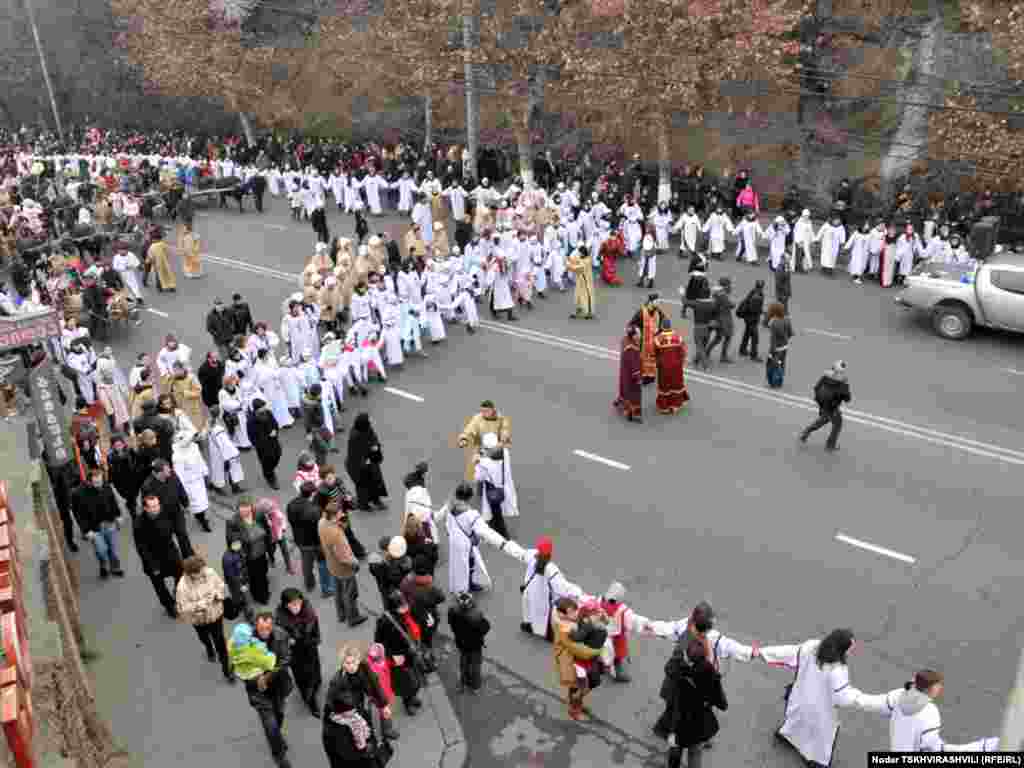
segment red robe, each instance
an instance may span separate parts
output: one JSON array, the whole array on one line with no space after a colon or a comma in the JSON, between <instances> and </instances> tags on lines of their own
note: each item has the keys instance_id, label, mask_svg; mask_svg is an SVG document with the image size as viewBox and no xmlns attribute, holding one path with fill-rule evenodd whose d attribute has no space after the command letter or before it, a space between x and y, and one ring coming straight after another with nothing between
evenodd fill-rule
<instances>
[{"instance_id":1,"label":"red robe","mask_svg":"<svg viewBox=\"0 0 1024 768\"><path fill-rule=\"evenodd\" d=\"M642 413L642 386L640 349L637 343L627 336L623 341L620 358L619 389L618 397L612 405L626 417L640 417Z\"/></svg>"},{"instance_id":2,"label":"red robe","mask_svg":"<svg viewBox=\"0 0 1024 768\"><path fill-rule=\"evenodd\" d=\"M625 243L620 233L608 239L601 247L599 254L602 266L601 273L601 278L607 285L621 285L623 281L617 275L617 259L625 257Z\"/></svg>"},{"instance_id":3,"label":"red robe","mask_svg":"<svg viewBox=\"0 0 1024 768\"><path fill-rule=\"evenodd\" d=\"M670 331L658 333L654 340L657 365L657 387L656 406L659 413L671 415L677 413L690 399L686 385L684 371L687 354L687 347L678 334Z\"/></svg>"}]
</instances>

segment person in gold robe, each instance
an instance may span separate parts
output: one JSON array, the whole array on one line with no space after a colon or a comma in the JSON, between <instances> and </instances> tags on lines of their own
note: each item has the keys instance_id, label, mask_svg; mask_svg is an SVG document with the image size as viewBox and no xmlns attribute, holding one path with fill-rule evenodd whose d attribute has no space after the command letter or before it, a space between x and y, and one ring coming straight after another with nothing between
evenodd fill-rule
<instances>
[{"instance_id":1,"label":"person in gold robe","mask_svg":"<svg viewBox=\"0 0 1024 768\"><path fill-rule=\"evenodd\" d=\"M417 260L422 260L426 258L427 252L427 247L421 233L419 224L413 224L409 232L405 235L404 242L407 252L408 257Z\"/></svg>"},{"instance_id":2,"label":"person in gold robe","mask_svg":"<svg viewBox=\"0 0 1024 768\"><path fill-rule=\"evenodd\" d=\"M433 240L432 244L434 257L441 259L447 259L450 254L450 247L448 233L445 224L435 219L433 226Z\"/></svg>"},{"instance_id":3,"label":"person in gold robe","mask_svg":"<svg viewBox=\"0 0 1024 768\"><path fill-rule=\"evenodd\" d=\"M146 259L156 274L156 284L158 291L177 291L176 276L171 265L169 248L164 239L164 230L159 227L154 230L154 241L149 248Z\"/></svg>"},{"instance_id":4,"label":"person in gold robe","mask_svg":"<svg viewBox=\"0 0 1024 768\"><path fill-rule=\"evenodd\" d=\"M169 386L167 391L172 395L177 406L182 410L192 423L199 434L205 433L207 426L207 420L202 401L202 389L195 375L181 362L174 362L172 369L173 373L168 382Z\"/></svg>"},{"instance_id":5,"label":"person in gold robe","mask_svg":"<svg viewBox=\"0 0 1024 768\"><path fill-rule=\"evenodd\" d=\"M200 248L200 240L197 234L193 232L191 225L184 223L181 245L183 271L184 277L195 279L203 276L202 263Z\"/></svg>"},{"instance_id":6,"label":"person in gold robe","mask_svg":"<svg viewBox=\"0 0 1024 768\"><path fill-rule=\"evenodd\" d=\"M475 468L483 442L484 435L492 433L497 435L499 446L507 449L511 442L511 418L502 415L498 412L493 401L486 400L481 403L481 411L468 419L464 428L458 439L458 445L466 451L466 466L465 479L472 484L475 480Z\"/></svg>"},{"instance_id":7,"label":"person in gold robe","mask_svg":"<svg viewBox=\"0 0 1024 768\"><path fill-rule=\"evenodd\" d=\"M575 312L570 315L570 319L594 319L594 294L593 271L587 246L580 246L566 258L566 268L575 275Z\"/></svg>"}]
</instances>

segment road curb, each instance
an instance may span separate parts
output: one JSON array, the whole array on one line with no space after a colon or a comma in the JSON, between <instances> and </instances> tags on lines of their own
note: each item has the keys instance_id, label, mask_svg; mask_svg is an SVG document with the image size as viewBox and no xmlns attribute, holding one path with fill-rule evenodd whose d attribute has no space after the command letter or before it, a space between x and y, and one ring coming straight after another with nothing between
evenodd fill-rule
<instances>
[{"instance_id":1,"label":"road curb","mask_svg":"<svg viewBox=\"0 0 1024 768\"><path fill-rule=\"evenodd\" d=\"M443 741L444 747L439 764L439 768L460 768L464 765L467 754L467 748L461 723L456 715L450 698L441 680L435 676L427 686L427 694L430 706Z\"/></svg>"}]
</instances>

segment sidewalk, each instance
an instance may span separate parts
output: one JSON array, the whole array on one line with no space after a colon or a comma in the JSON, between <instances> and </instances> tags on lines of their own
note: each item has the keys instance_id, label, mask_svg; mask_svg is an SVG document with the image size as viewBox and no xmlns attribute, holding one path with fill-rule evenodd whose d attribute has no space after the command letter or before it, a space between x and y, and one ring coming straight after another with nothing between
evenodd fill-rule
<instances>
[{"instance_id":1,"label":"sidewalk","mask_svg":"<svg viewBox=\"0 0 1024 768\"><path fill-rule=\"evenodd\" d=\"M87 665L96 685L97 709L109 721L116 740L132 754L131 768L180 768L181 764L209 766L272 766L271 757L255 711L248 705L242 684L231 686L222 681L219 666L206 661L202 646L191 628L166 617L156 601L150 583L143 574L128 526L121 533L122 557L127 578L100 583L95 558L84 541L77 558L80 563L83 625L98 656ZM462 729L439 675L434 675L422 696L425 706L415 718L409 718L397 704L395 722L400 734L392 767L397 768L461 768L465 763L466 748ZM372 619L353 631L335 622L333 600L320 598L318 590L310 598L320 617L322 637L321 657L324 680L323 693L338 667L336 656L340 643L355 640L365 648L372 640L379 599L365 568L361 576L361 603ZM287 702L286 730L291 762L297 767L325 765L320 720L313 719L295 694ZM212 567L220 571L219 556L223 549L225 509L216 505L211 510L216 521L213 534L189 531L195 545L210 554ZM300 577L287 575L279 558L276 568L271 569L272 600L284 586L301 586ZM456 663L445 655L444 665Z\"/></svg>"}]
</instances>

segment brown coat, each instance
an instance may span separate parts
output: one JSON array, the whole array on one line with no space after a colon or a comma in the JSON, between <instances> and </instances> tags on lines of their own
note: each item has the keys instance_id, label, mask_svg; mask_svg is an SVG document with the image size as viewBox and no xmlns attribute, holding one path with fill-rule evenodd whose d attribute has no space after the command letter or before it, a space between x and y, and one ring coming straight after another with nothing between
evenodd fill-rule
<instances>
[{"instance_id":1,"label":"brown coat","mask_svg":"<svg viewBox=\"0 0 1024 768\"><path fill-rule=\"evenodd\" d=\"M493 420L488 420L478 413L468 419L464 429L459 437L460 442L465 442L466 466L465 478L467 482L474 482L475 476L475 468L480 452L484 435L488 433L497 433L500 445L507 448L511 443L511 419L500 414Z\"/></svg>"},{"instance_id":2,"label":"brown coat","mask_svg":"<svg viewBox=\"0 0 1024 768\"><path fill-rule=\"evenodd\" d=\"M552 619L554 651L554 662L560 685L567 687L575 687L578 683L574 664L577 659L587 660L595 658L601 654L601 649L594 649L570 639L569 635L576 627L576 623L569 620L560 612L556 610L552 615Z\"/></svg>"},{"instance_id":3,"label":"brown coat","mask_svg":"<svg viewBox=\"0 0 1024 768\"><path fill-rule=\"evenodd\" d=\"M318 533L329 571L336 578L348 578L355 575L355 569L358 563L353 553L341 524L329 522L322 518L318 524Z\"/></svg>"},{"instance_id":4,"label":"brown coat","mask_svg":"<svg viewBox=\"0 0 1024 768\"><path fill-rule=\"evenodd\" d=\"M174 397L179 408L183 410L198 432L204 432L207 427L207 421L202 401L202 389L194 374L188 373L183 379L171 378L169 391Z\"/></svg>"}]
</instances>

